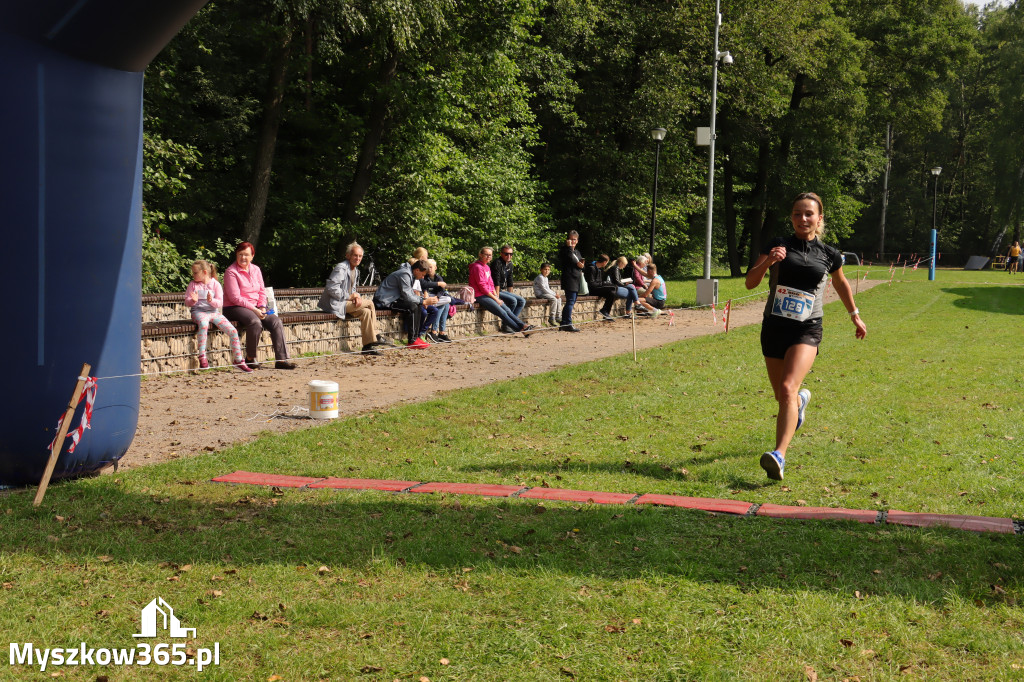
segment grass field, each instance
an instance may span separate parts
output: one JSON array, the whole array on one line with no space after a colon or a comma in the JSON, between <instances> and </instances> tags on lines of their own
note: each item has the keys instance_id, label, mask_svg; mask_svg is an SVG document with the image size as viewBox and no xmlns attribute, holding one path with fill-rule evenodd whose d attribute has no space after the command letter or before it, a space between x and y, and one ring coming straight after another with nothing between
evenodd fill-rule
<instances>
[{"instance_id":1,"label":"grass field","mask_svg":"<svg viewBox=\"0 0 1024 682\"><path fill-rule=\"evenodd\" d=\"M209 478L238 469L300 475L501 483L626 492L660 492L776 503L1019 517L1024 376L1018 367L1024 288L967 283L973 273L941 272L939 280L881 285L857 298L870 335L860 343L839 304L826 307L826 342L806 385L814 392L806 423L790 450L784 484L767 482L756 459L773 442L774 410L754 326L632 355L482 387L153 467L54 486L40 509L31 508L31 491L0 497L0 628L12 641L52 647L133 647L141 608L160 595L195 633L189 648L220 646L221 664L198 674L186 667L7 667L3 679L135 679L284 680L890 680L1007 680L1024 678L1023 538L945 529L743 518L682 510L367 492L282 490L209 484Z\"/></svg>"}]
</instances>

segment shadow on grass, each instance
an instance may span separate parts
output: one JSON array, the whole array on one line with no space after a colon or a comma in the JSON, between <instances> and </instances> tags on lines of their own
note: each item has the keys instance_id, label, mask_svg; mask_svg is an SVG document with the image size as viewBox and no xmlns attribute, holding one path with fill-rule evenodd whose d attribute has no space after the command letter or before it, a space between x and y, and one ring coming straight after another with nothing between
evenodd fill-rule
<instances>
[{"instance_id":1,"label":"shadow on grass","mask_svg":"<svg viewBox=\"0 0 1024 682\"><path fill-rule=\"evenodd\" d=\"M661 507L547 503L542 506L531 500L344 491L287 491L241 486L216 491L217 502L205 502L187 496L190 486L177 487L183 497L155 497L125 491L114 485L52 491L43 507L32 509L28 493L4 498L0 544L7 555L24 553L60 563L111 560L124 563L227 564L238 566L325 565L361 570L380 560L399 566L458 571L467 566L516 571L536 570L567 575L634 579L683 578L700 582L733 584L742 589L817 590L826 592L888 594L937 603L952 594L992 604L1012 600L1022 587L1021 538L934 528L881 527L851 522L807 522L737 517Z\"/></svg>"},{"instance_id":2,"label":"shadow on grass","mask_svg":"<svg viewBox=\"0 0 1024 682\"><path fill-rule=\"evenodd\" d=\"M1009 315L1024 315L1024 288L1018 287L1007 288L1003 287L980 286L972 287L942 288L942 291L960 297L953 301L953 306L989 313Z\"/></svg>"},{"instance_id":3,"label":"shadow on grass","mask_svg":"<svg viewBox=\"0 0 1024 682\"><path fill-rule=\"evenodd\" d=\"M677 457L666 457L661 462L634 462L627 455L615 462L596 462L573 460L568 462L549 460L545 462L515 460L501 463L475 464L460 466L457 470L468 473L495 473L508 477L518 475L542 475L580 471L585 473L602 472L617 474L624 473L661 481L693 482L688 473L682 473L684 469L714 464L722 460L749 459L755 464L750 477L758 478L761 470L756 468L756 461L760 455L752 455L750 451L744 450L731 453L717 453L713 455L684 454ZM736 487L749 490L759 490L765 486L750 480L735 479Z\"/></svg>"}]
</instances>

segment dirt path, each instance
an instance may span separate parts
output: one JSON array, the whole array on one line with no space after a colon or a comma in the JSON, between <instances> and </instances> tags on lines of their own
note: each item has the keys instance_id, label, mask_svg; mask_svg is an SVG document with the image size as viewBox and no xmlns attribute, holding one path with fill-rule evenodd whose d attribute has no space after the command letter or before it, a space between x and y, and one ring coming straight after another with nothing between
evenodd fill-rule
<instances>
[{"instance_id":1,"label":"dirt path","mask_svg":"<svg viewBox=\"0 0 1024 682\"><path fill-rule=\"evenodd\" d=\"M524 339L521 335L465 339L419 351L397 349L383 357L342 356L298 359L299 368L293 371L261 369L248 376L235 371L160 376L143 381L139 425L132 446L121 461L120 468L131 468L221 448L252 439L259 431L283 432L327 423L306 418L285 417L269 418L276 412L284 413L308 405L308 381L320 379L339 381L342 414L353 414L406 401L426 400L439 392L540 373L562 366L630 352L633 344L629 320L584 324L579 335L547 330ZM720 313L715 325L709 309L676 311L671 325L668 315L637 322L637 348L642 349L723 331ZM759 322L764 305L760 300L733 309L730 327L737 327ZM828 300L836 300L835 291L829 288ZM860 288L865 289L878 282L862 282Z\"/></svg>"}]
</instances>

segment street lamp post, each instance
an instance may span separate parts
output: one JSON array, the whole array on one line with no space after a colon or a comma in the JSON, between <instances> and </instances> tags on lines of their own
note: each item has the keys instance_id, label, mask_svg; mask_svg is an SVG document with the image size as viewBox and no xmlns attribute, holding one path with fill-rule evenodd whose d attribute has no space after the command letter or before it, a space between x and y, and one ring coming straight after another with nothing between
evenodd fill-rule
<instances>
[{"instance_id":1,"label":"street lamp post","mask_svg":"<svg viewBox=\"0 0 1024 682\"><path fill-rule=\"evenodd\" d=\"M931 232L931 256L929 268L929 281L935 281L935 264L937 256L937 185L939 176L942 171L942 167L936 166L931 169L931 173L934 177L933 200L933 224Z\"/></svg>"},{"instance_id":2,"label":"street lamp post","mask_svg":"<svg viewBox=\"0 0 1024 682\"><path fill-rule=\"evenodd\" d=\"M660 150L661 143L664 139L667 132L665 128L658 127L651 130L651 135L656 144L655 168L652 201L651 222L651 230L649 251L653 259L654 249L656 218L657 194L659 170Z\"/></svg>"},{"instance_id":3,"label":"street lamp post","mask_svg":"<svg viewBox=\"0 0 1024 682\"><path fill-rule=\"evenodd\" d=\"M709 152L709 168L707 184L708 195L707 199L706 238L703 277L697 284L697 305L707 305L717 303L717 280L711 280L712 227L713 207L713 187L715 167L714 162L715 152L718 66L720 62L726 66L734 61L729 51L719 52L719 36L721 23L720 0L716 0L711 102Z\"/></svg>"}]
</instances>

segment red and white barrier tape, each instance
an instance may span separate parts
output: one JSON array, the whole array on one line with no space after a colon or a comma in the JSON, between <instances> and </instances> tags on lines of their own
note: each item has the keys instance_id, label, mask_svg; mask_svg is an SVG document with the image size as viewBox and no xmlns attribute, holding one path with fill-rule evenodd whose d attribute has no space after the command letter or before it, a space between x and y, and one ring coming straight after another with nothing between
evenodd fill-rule
<instances>
[{"instance_id":1,"label":"red and white barrier tape","mask_svg":"<svg viewBox=\"0 0 1024 682\"><path fill-rule=\"evenodd\" d=\"M83 434L85 429L91 429L91 420L97 389L97 379L92 377L78 377L84 379L83 394L85 397L85 407L77 428L73 431L69 433L71 444L68 449L68 453L73 453ZM55 445L56 434L48 449L52 450ZM58 434L59 432L62 417L58 422Z\"/></svg>"}]
</instances>

